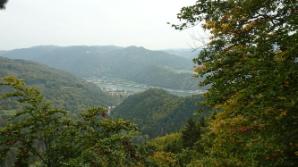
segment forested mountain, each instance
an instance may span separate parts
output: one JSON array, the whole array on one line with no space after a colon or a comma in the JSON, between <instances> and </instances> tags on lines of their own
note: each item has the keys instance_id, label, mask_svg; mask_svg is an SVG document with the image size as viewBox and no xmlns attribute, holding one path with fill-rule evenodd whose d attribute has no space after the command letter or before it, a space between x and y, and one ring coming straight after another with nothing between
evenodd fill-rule
<instances>
[{"instance_id":1,"label":"forested mountain","mask_svg":"<svg viewBox=\"0 0 298 167\"><path fill-rule=\"evenodd\" d=\"M173 55L179 56L184 58L192 60L193 58L197 57L200 52L203 49L199 48L194 48L196 49L171 49L161 50L163 51Z\"/></svg>"},{"instance_id":2,"label":"forested mountain","mask_svg":"<svg viewBox=\"0 0 298 167\"><path fill-rule=\"evenodd\" d=\"M137 94L130 96L126 99L118 106L112 111L112 117L119 118L123 118L135 122L143 133L153 137L162 135L179 130L185 123L189 118L193 116L195 112L201 109L204 109L204 107L200 107L198 103L203 99L200 95L189 97L180 97L170 94L164 90L158 89L150 89L142 93Z\"/></svg>"},{"instance_id":3,"label":"forested mountain","mask_svg":"<svg viewBox=\"0 0 298 167\"><path fill-rule=\"evenodd\" d=\"M166 88L176 89L193 90L197 89L197 81L192 76L192 70L193 64L191 60L160 51L153 51L140 47L130 47L124 48L113 46L76 46L68 47L46 46L41 46L37 47L13 50L0 53L4 57L30 60L48 65L48 66L64 70L77 76L86 78L93 77L108 77L124 79L148 85Z\"/></svg>"},{"instance_id":4,"label":"forested mountain","mask_svg":"<svg viewBox=\"0 0 298 167\"><path fill-rule=\"evenodd\" d=\"M0 78L9 75L14 75L23 80L28 84L38 87L42 91L46 98L50 99L56 106L64 108L70 111L78 111L83 108L94 106L102 106L113 105L115 101L112 97L107 95L103 92L95 85L84 81L66 72L48 67L47 66L23 60L13 60L5 58L0 57Z\"/></svg>"}]
</instances>

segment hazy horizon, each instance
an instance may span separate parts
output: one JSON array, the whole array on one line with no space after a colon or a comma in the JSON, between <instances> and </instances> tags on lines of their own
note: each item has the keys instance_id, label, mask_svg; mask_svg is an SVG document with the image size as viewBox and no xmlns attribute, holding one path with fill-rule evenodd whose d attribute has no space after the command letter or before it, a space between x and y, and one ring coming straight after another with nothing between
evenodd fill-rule
<instances>
[{"instance_id":1,"label":"hazy horizon","mask_svg":"<svg viewBox=\"0 0 298 167\"><path fill-rule=\"evenodd\" d=\"M21 47L6 49L0 49L0 51L9 51L21 49L27 49L39 47L62 47L60 48L67 47L118 47L122 48L135 47L140 47L149 50L156 51L179 50L196 50L202 48L200 47L195 47L197 48L192 47L176 48L168 48L154 49L148 48L144 46L130 45L124 46L116 45L110 44L112 45L86 45L82 44L70 45L61 45L51 44L48 44L44 45L35 45L31 46Z\"/></svg>"},{"instance_id":2,"label":"hazy horizon","mask_svg":"<svg viewBox=\"0 0 298 167\"><path fill-rule=\"evenodd\" d=\"M196 0L181 0L171 4L172 0L165 0L161 2L157 0L146 1L144 0L130 0L126 1L106 0L43 0L35 1L37 0L10 0L6 7L6 10L0 12L0 33L1 37L0 42L0 50L10 50L20 48L26 48L34 46L52 45L59 46L75 46L79 45L96 46L102 46L111 45L123 47L134 46L139 46L154 50L194 48L201 46L199 38L206 40L209 34L201 29L190 29L183 31L177 31L166 22L177 23L176 15L183 6L193 4Z\"/></svg>"}]
</instances>

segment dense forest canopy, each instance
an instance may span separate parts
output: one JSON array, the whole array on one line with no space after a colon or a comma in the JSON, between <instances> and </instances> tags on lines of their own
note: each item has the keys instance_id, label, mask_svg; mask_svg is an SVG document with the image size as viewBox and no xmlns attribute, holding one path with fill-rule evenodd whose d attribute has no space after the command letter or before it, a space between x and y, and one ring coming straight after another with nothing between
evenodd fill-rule
<instances>
[{"instance_id":1,"label":"dense forest canopy","mask_svg":"<svg viewBox=\"0 0 298 167\"><path fill-rule=\"evenodd\" d=\"M1 166L15 166L20 167L33 166L61 167L64 166L123 166L131 166L138 163L136 160L138 156L135 150L135 146L131 141L132 137L136 135L136 128L134 124L121 120L111 120L106 117L106 110L103 108L93 108L81 113L79 119L73 119L64 111L54 107L44 99L41 93L36 89L25 85L23 81L19 80L14 77L6 77L1 79L0 84L1 89L6 88L6 91L1 94L1 101L8 101L12 100L19 103L22 107L16 109L15 113L8 117L8 122L5 127L0 128L0 162Z\"/></svg>"},{"instance_id":2,"label":"dense forest canopy","mask_svg":"<svg viewBox=\"0 0 298 167\"><path fill-rule=\"evenodd\" d=\"M298 41L298 5L296 0L266 0L262 1L256 0L215 0L199 0L192 6L184 7L178 15L181 24L172 26L181 30L187 27L196 25L201 22L204 28L211 32L211 41L194 61L198 64L196 71L202 75L208 76L202 85L212 85L205 97L208 104L222 111L210 122L208 134L212 136L211 147L206 149L207 156L200 160L201 166L245 166L297 166L297 141L298 137L297 132L298 115L297 111L298 93L298 66L297 61Z\"/></svg>"},{"instance_id":3,"label":"dense forest canopy","mask_svg":"<svg viewBox=\"0 0 298 167\"><path fill-rule=\"evenodd\" d=\"M186 97L180 97L170 94L164 90L156 89L150 89L144 92L130 96L126 99L112 111L111 116L117 118L121 118L129 120L137 124L141 132L145 135L147 135L152 138L153 137L160 136L174 132L178 131L183 127L187 120L191 118L196 114L198 110L202 110L201 116L203 117L208 114L207 112L207 108L198 103L203 100L202 95L197 95Z\"/></svg>"}]
</instances>

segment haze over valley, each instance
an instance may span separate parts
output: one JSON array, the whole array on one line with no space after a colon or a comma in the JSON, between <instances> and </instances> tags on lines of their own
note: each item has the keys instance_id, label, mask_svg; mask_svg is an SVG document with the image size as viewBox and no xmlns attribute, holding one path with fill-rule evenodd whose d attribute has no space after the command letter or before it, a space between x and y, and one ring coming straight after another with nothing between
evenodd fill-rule
<instances>
[{"instance_id":1,"label":"haze over valley","mask_svg":"<svg viewBox=\"0 0 298 167\"><path fill-rule=\"evenodd\" d=\"M181 50L172 50L170 54L166 51L154 51L146 49L142 47L137 47L133 46L125 48L114 46L71 46L67 47L51 46L35 46L37 47L26 48L0 52L0 56L6 57L12 59L21 59L28 60L47 65L54 68L66 71L76 76L84 79L97 85L104 91L113 95L125 96L144 91L150 88L161 88L177 95L181 95L183 96L203 93L206 89L202 88L198 88L198 79L193 77L192 69L194 65L191 59L181 56ZM192 52L189 51L185 56L189 56ZM194 55L198 53L197 52L192 54Z\"/></svg>"}]
</instances>

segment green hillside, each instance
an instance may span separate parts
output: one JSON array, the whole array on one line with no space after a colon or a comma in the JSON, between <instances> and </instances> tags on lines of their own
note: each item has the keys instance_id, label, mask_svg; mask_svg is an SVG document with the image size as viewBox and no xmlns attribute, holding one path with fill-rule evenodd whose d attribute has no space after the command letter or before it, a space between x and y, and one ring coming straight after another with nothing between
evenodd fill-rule
<instances>
[{"instance_id":1,"label":"green hillside","mask_svg":"<svg viewBox=\"0 0 298 167\"><path fill-rule=\"evenodd\" d=\"M150 89L142 93L137 94L130 96L126 99L118 106L112 111L112 117L118 118L122 118L130 120L134 122L139 125L140 130L145 134L147 134L151 137L159 136L162 135L179 130L185 123L188 119L192 117L194 113L200 109L204 109L204 107L200 107L197 102L201 101L201 96L184 97L180 97L170 94L164 90L158 89Z\"/></svg>"},{"instance_id":2,"label":"green hillside","mask_svg":"<svg viewBox=\"0 0 298 167\"><path fill-rule=\"evenodd\" d=\"M193 64L191 60L160 51L154 51L139 47L134 47L134 46L125 48L113 46L72 46L68 47L46 46L40 46L29 48L12 50L0 53L0 55L4 57L29 60L40 63L69 72L77 76L85 78L92 77L106 77L123 79L132 81L143 84L165 88L185 90L197 90L197 80L192 77L192 70Z\"/></svg>"},{"instance_id":3,"label":"green hillside","mask_svg":"<svg viewBox=\"0 0 298 167\"><path fill-rule=\"evenodd\" d=\"M86 82L73 76L71 74L42 65L28 61L20 60L13 60L5 58L0 57L0 77L3 77L7 75L14 75L23 80L28 84L38 87L49 100L53 101L56 106L64 108L67 110L76 112L83 108L94 106L102 106L113 105L116 101L111 97L102 92L98 86L94 85Z\"/></svg>"}]
</instances>

